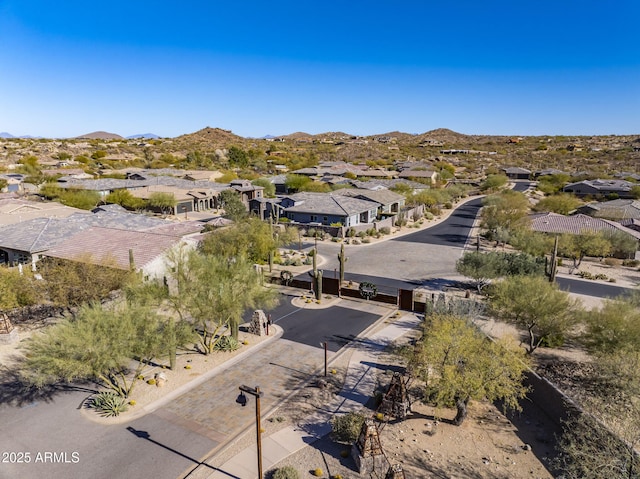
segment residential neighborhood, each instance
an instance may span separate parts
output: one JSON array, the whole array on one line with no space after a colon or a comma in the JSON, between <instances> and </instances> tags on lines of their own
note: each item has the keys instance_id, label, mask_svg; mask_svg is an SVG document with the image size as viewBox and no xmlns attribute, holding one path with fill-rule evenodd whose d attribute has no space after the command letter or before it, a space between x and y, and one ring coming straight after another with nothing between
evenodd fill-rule
<instances>
[{"instance_id":1,"label":"residential neighborhood","mask_svg":"<svg viewBox=\"0 0 640 479\"><path fill-rule=\"evenodd\" d=\"M4 290L16 292L3 298L0 352L5 374L17 372L35 397L36 417L63 416L72 434L59 441L82 460L58 467L53 477L94 474L91 461L109 460L141 447L144 452L121 466L121 477L254 477L310 462L335 477L360 477L402 470L406 477L425 477L410 461L420 451L402 447L405 427L436 427L437 422L415 423L438 411L453 435L459 420L469 424L460 437L488 437L478 406L514 425L540 424L539 442L525 442L507 428L494 433L506 441L520 441L527 467L539 477L552 477L556 466L548 457L565 454L551 446L573 404L563 399L578 386L539 359L541 349L559 367L568 367L564 355L570 341L582 345L581 331L592 331L585 314L604 319L608 302L627 308L625 297L640 283L637 255L640 239L634 181L594 174L579 182L566 169L474 164L460 158L483 154L476 148L453 148L442 158L439 141L420 141L421 154L381 166L330 160L283 171L265 162L259 175L227 164L230 149L219 148L218 169L142 168L102 157L89 169L78 168L69 158L66 166L36 156L13 163L5 179L0 199L0 258ZM511 390L487 389L466 403L422 401L411 381L423 381L403 358L389 355L387 348L428 339L419 333L425 319L454 310L470 311L464 326L492 337L498 346L491 354L507 354L509 338L518 338L520 346L508 354L523 355L518 371L531 386L514 383ZM126 363L101 373L68 372L79 365L66 355L64 333L96 343L105 358L119 347L117 329L131 322ZM534 303L544 296L553 309L547 322L525 323L510 311L521 298ZM12 425L24 422L21 387L8 394L0 412ZM107 437L118 444L111 454L75 442L74 437ZM522 401L521 393L529 398L518 416L496 409L487 398ZM432 462L444 468L452 454L450 442L432 446ZM81 402L80 410L60 401L50 405L41 394L65 384L69 391L47 393ZM337 439L342 416L360 420L351 439ZM358 446L361 437L378 437L379 453ZM321 140L301 145L342 148L341 140ZM380 146L403 145L402 136L389 141L381 136L370 141ZM29 427L33 434L46 437L50 421ZM505 477L525 477L505 462L499 466ZM83 336L82 323L104 332L101 336ZM395 465L384 457L388 450L404 451ZM254 417L250 405L258 399L266 412ZM177 451L154 461L156 447ZM85 346L73 354L93 364ZM364 364L386 364L376 373ZM263 445L256 464L256 439ZM376 345L362 352L361 341ZM277 143L284 149L291 140L284 138ZM524 288L511 298L509 288ZM581 345L581 357L593 352ZM234 145L234 156L246 151ZM483 456L503 453L488 449Z\"/></svg>"}]
</instances>

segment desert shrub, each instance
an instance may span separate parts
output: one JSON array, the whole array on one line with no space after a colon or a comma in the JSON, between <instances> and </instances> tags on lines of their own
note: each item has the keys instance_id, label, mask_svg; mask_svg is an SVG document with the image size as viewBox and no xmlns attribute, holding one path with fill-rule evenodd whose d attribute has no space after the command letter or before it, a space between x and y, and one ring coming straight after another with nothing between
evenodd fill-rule
<instances>
[{"instance_id":1,"label":"desert shrub","mask_svg":"<svg viewBox=\"0 0 640 479\"><path fill-rule=\"evenodd\" d=\"M378 230L379 232L380 233L384 235L390 234L390 232L391 232L389 227L383 227Z\"/></svg>"},{"instance_id":2,"label":"desert shrub","mask_svg":"<svg viewBox=\"0 0 640 479\"><path fill-rule=\"evenodd\" d=\"M353 238L356 234L356 230L352 227L350 227L347 231L347 236Z\"/></svg>"},{"instance_id":3,"label":"desert shrub","mask_svg":"<svg viewBox=\"0 0 640 479\"><path fill-rule=\"evenodd\" d=\"M370 239L368 238L364 238L363 240L362 238L362 243L366 244L369 243L370 243Z\"/></svg>"},{"instance_id":4,"label":"desert shrub","mask_svg":"<svg viewBox=\"0 0 640 479\"><path fill-rule=\"evenodd\" d=\"M234 351L239 348L239 341L231 336L223 336L216 342L214 346L214 350L219 351L228 351L226 352Z\"/></svg>"},{"instance_id":5,"label":"desert shrub","mask_svg":"<svg viewBox=\"0 0 640 479\"><path fill-rule=\"evenodd\" d=\"M273 479L299 479L300 476L298 471L294 467L290 466L284 466L277 469L273 475Z\"/></svg>"},{"instance_id":6,"label":"desert shrub","mask_svg":"<svg viewBox=\"0 0 640 479\"><path fill-rule=\"evenodd\" d=\"M353 412L348 413L340 416L336 416L331 420L332 434L332 438L337 441L347 443L352 443L357 439L366 417L359 413Z\"/></svg>"},{"instance_id":7,"label":"desert shrub","mask_svg":"<svg viewBox=\"0 0 640 479\"><path fill-rule=\"evenodd\" d=\"M366 230L366 235L371 236L376 236L377 234L377 230L374 228L370 228Z\"/></svg>"},{"instance_id":8,"label":"desert shrub","mask_svg":"<svg viewBox=\"0 0 640 479\"><path fill-rule=\"evenodd\" d=\"M604 259L604 264L611 267L618 266L620 263L619 259L608 257Z\"/></svg>"},{"instance_id":9,"label":"desert shrub","mask_svg":"<svg viewBox=\"0 0 640 479\"><path fill-rule=\"evenodd\" d=\"M124 398L123 398L114 392L108 391L98 393L93 397L89 405L91 408L96 410L101 416L108 417L113 417L117 416L122 412L126 411L128 407Z\"/></svg>"},{"instance_id":10,"label":"desert shrub","mask_svg":"<svg viewBox=\"0 0 640 479\"><path fill-rule=\"evenodd\" d=\"M622 266L629 267L636 267L640 265L640 261L635 259L626 259L628 260L623 260L622 265Z\"/></svg>"},{"instance_id":11,"label":"desert shrub","mask_svg":"<svg viewBox=\"0 0 640 479\"><path fill-rule=\"evenodd\" d=\"M321 468L317 468L313 471L313 475L316 477L322 477L323 475L323 470Z\"/></svg>"},{"instance_id":12,"label":"desert shrub","mask_svg":"<svg viewBox=\"0 0 640 479\"><path fill-rule=\"evenodd\" d=\"M154 378L150 378L152 379L146 380L147 384L151 385L155 385L156 384L156 380Z\"/></svg>"},{"instance_id":13,"label":"desert shrub","mask_svg":"<svg viewBox=\"0 0 640 479\"><path fill-rule=\"evenodd\" d=\"M367 236L365 235L367 235L365 231L361 231L356 234L356 236L359 238L363 238Z\"/></svg>"},{"instance_id":14,"label":"desert shrub","mask_svg":"<svg viewBox=\"0 0 640 479\"><path fill-rule=\"evenodd\" d=\"M317 230L314 228L309 228L306 233L306 236L309 237L315 237L317 233Z\"/></svg>"}]
</instances>

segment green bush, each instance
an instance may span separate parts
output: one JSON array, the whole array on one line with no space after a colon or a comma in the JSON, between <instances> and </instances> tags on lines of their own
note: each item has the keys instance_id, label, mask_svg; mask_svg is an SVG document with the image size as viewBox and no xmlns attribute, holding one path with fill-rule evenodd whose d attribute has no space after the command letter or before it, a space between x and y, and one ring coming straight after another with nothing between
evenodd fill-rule
<instances>
[{"instance_id":1,"label":"green bush","mask_svg":"<svg viewBox=\"0 0 640 479\"><path fill-rule=\"evenodd\" d=\"M390 234L390 232L391 232L389 227L383 227L379 229L379 233L385 235Z\"/></svg>"},{"instance_id":2,"label":"green bush","mask_svg":"<svg viewBox=\"0 0 640 479\"><path fill-rule=\"evenodd\" d=\"M237 350L239 347L239 341L231 336L222 336L214 346L214 350L219 351L226 351L228 352Z\"/></svg>"},{"instance_id":3,"label":"green bush","mask_svg":"<svg viewBox=\"0 0 640 479\"><path fill-rule=\"evenodd\" d=\"M125 412L128 408L125 399L115 393L115 392L108 391L98 393L92 398L89 406L97 411L101 416L108 417L113 417L118 416L121 412Z\"/></svg>"},{"instance_id":4,"label":"green bush","mask_svg":"<svg viewBox=\"0 0 640 479\"><path fill-rule=\"evenodd\" d=\"M640 265L640 261L635 259L627 259L622 261L622 266L629 267L636 267Z\"/></svg>"},{"instance_id":5,"label":"green bush","mask_svg":"<svg viewBox=\"0 0 640 479\"><path fill-rule=\"evenodd\" d=\"M271 478L275 479L299 479L300 476L297 470L291 466L284 466L277 469Z\"/></svg>"},{"instance_id":6,"label":"green bush","mask_svg":"<svg viewBox=\"0 0 640 479\"><path fill-rule=\"evenodd\" d=\"M323 470L321 468L317 468L313 471L313 475L316 477L322 477L323 475Z\"/></svg>"},{"instance_id":7,"label":"green bush","mask_svg":"<svg viewBox=\"0 0 640 479\"><path fill-rule=\"evenodd\" d=\"M332 434L332 438L337 441L345 443L352 443L356 441L366 417L361 414L353 412L348 413L340 416L336 416L331 420Z\"/></svg>"}]
</instances>

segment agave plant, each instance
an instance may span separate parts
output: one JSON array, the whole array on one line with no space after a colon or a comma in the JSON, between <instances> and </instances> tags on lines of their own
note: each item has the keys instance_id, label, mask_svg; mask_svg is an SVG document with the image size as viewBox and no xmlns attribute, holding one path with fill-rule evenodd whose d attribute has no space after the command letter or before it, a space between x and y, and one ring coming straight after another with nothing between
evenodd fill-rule
<instances>
[{"instance_id":1,"label":"agave plant","mask_svg":"<svg viewBox=\"0 0 640 479\"><path fill-rule=\"evenodd\" d=\"M108 417L113 417L117 416L128 409L125 399L115 393L110 391L98 393L92 397L89 406L97 411L101 416Z\"/></svg>"},{"instance_id":2,"label":"agave plant","mask_svg":"<svg viewBox=\"0 0 640 479\"><path fill-rule=\"evenodd\" d=\"M231 336L222 336L216 343L213 350L220 351L234 351L239 348L239 341Z\"/></svg>"}]
</instances>

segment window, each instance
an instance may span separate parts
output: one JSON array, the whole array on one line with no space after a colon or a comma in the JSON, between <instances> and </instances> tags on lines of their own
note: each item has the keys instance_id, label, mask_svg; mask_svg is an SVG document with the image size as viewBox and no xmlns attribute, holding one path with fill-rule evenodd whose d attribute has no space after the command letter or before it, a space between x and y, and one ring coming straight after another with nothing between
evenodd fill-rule
<instances>
[{"instance_id":1,"label":"window","mask_svg":"<svg viewBox=\"0 0 640 479\"><path fill-rule=\"evenodd\" d=\"M317 222L317 215L310 215L310 221L313 222Z\"/></svg>"}]
</instances>

